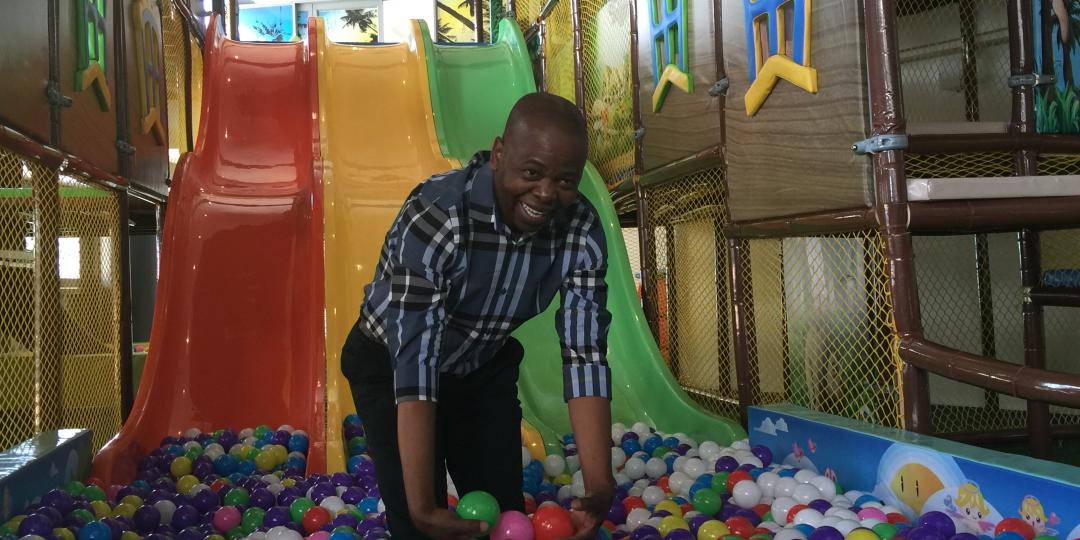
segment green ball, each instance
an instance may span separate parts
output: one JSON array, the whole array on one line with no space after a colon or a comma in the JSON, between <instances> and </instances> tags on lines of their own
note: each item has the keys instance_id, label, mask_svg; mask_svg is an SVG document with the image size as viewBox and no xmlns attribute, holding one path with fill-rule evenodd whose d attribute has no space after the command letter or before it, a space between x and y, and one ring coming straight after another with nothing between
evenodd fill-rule
<instances>
[{"instance_id":1,"label":"green ball","mask_svg":"<svg viewBox=\"0 0 1080 540\"><path fill-rule=\"evenodd\" d=\"M722 540L744 540L740 536L733 534L728 534L730 535L725 535Z\"/></svg>"},{"instance_id":2,"label":"green ball","mask_svg":"<svg viewBox=\"0 0 1080 540\"><path fill-rule=\"evenodd\" d=\"M261 425L254 429L254 437L257 439L262 439L271 429L265 425Z\"/></svg>"},{"instance_id":3,"label":"green ball","mask_svg":"<svg viewBox=\"0 0 1080 540\"><path fill-rule=\"evenodd\" d=\"M366 437L362 436L357 436L350 439L348 443L348 448L350 455L357 455L366 451L367 449L367 444Z\"/></svg>"},{"instance_id":4,"label":"green ball","mask_svg":"<svg viewBox=\"0 0 1080 540\"><path fill-rule=\"evenodd\" d=\"M188 458L194 462L202 453L199 449L192 448L187 450L184 455Z\"/></svg>"},{"instance_id":5,"label":"green ball","mask_svg":"<svg viewBox=\"0 0 1080 540\"><path fill-rule=\"evenodd\" d=\"M262 525L266 511L258 507L251 507L244 511L242 515L240 527L246 534L249 534Z\"/></svg>"},{"instance_id":6,"label":"green ball","mask_svg":"<svg viewBox=\"0 0 1080 540\"><path fill-rule=\"evenodd\" d=\"M764 533L757 533L750 536L749 540L772 540L772 535Z\"/></svg>"},{"instance_id":7,"label":"green ball","mask_svg":"<svg viewBox=\"0 0 1080 540\"><path fill-rule=\"evenodd\" d=\"M716 515L720 510L722 503L720 496L714 489L704 488L696 491L692 499L693 507L698 511L709 516Z\"/></svg>"},{"instance_id":8,"label":"green ball","mask_svg":"<svg viewBox=\"0 0 1080 540\"><path fill-rule=\"evenodd\" d=\"M64 491L73 496L77 496L81 495L85 491L86 487L81 481L73 480L66 483L63 488Z\"/></svg>"},{"instance_id":9,"label":"green ball","mask_svg":"<svg viewBox=\"0 0 1080 540\"><path fill-rule=\"evenodd\" d=\"M489 531L493 529L496 522L500 515L500 511L498 503L492 495L483 491L474 491L468 493L459 500L456 510L458 515L464 519L471 520L475 520L487 522Z\"/></svg>"},{"instance_id":10,"label":"green ball","mask_svg":"<svg viewBox=\"0 0 1080 540\"><path fill-rule=\"evenodd\" d=\"M93 521L97 519L92 512L82 508L79 508L72 511L71 514L81 519L84 524Z\"/></svg>"},{"instance_id":11,"label":"green ball","mask_svg":"<svg viewBox=\"0 0 1080 540\"><path fill-rule=\"evenodd\" d=\"M883 540L889 540L893 538L897 531L896 526L890 523L879 523L871 529Z\"/></svg>"},{"instance_id":12,"label":"green ball","mask_svg":"<svg viewBox=\"0 0 1080 540\"><path fill-rule=\"evenodd\" d=\"M1055 536L1049 535L1039 535L1041 536L1037 536L1032 540L1057 540L1059 539Z\"/></svg>"},{"instance_id":13,"label":"green ball","mask_svg":"<svg viewBox=\"0 0 1080 540\"><path fill-rule=\"evenodd\" d=\"M727 481L729 476L728 472L721 471L714 474L712 478L711 485L712 489L718 493L725 493L727 490Z\"/></svg>"},{"instance_id":14,"label":"green ball","mask_svg":"<svg viewBox=\"0 0 1080 540\"><path fill-rule=\"evenodd\" d=\"M657 458L663 458L665 454L671 451L670 449L666 447L661 445L654 449L652 453L652 457Z\"/></svg>"},{"instance_id":15,"label":"green ball","mask_svg":"<svg viewBox=\"0 0 1080 540\"><path fill-rule=\"evenodd\" d=\"M83 492L83 497L90 501L106 501L106 496L103 490L99 487L95 485L87 486Z\"/></svg>"},{"instance_id":16,"label":"green ball","mask_svg":"<svg viewBox=\"0 0 1080 540\"><path fill-rule=\"evenodd\" d=\"M15 535L15 531L13 531L5 524L0 524L0 537L7 536L11 536Z\"/></svg>"},{"instance_id":17,"label":"green ball","mask_svg":"<svg viewBox=\"0 0 1080 540\"><path fill-rule=\"evenodd\" d=\"M351 535L354 538L358 538L359 536L357 532L354 528L347 526L342 525L337 527L332 530L331 534L336 533L343 533Z\"/></svg>"},{"instance_id":18,"label":"green ball","mask_svg":"<svg viewBox=\"0 0 1080 540\"><path fill-rule=\"evenodd\" d=\"M764 522L770 522L774 521L772 517L771 511L769 511L764 514L761 519Z\"/></svg>"},{"instance_id":19,"label":"green ball","mask_svg":"<svg viewBox=\"0 0 1080 540\"><path fill-rule=\"evenodd\" d=\"M225 535L228 540L238 540L248 535L242 529L242 527L237 526L230 530Z\"/></svg>"},{"instance_id":20,"label":"green ball","mask_svg":"<svg viewBox=\"0 0 1080 540\"><path fill-rule=\"evenodd\" d=\"M225 506L248 506L250 499L248 490L242 487L234 487L227 492L224 498L223 502Z\"/></svg>"},{"instance_id":21,"label":"green ball","mask_svg":"<svg viewBox=\"0 0 1080 540\"><path fill-rule=\"evenodd\" d=\"M290 516L295 523L301 524L304 514L315 505L311 498L303 497L295 500L290 504L289 508Z\"/></svg>"}]
</instances>

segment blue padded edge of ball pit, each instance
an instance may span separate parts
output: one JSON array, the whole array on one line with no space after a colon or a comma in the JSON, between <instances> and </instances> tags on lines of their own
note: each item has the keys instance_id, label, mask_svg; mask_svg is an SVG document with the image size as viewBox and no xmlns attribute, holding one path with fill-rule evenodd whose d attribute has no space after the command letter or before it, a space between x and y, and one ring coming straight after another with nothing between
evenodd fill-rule
<instances>
[{"instance_id":1,"label":"blue padded edge of ball pit","mask_svg":"<svg viewBox=\"0 0 1080 540\"><path fill-rule=\"evenodd\" d=\"M89 474L91 456L91 431L80 429L61 429L61 430L42 432L0 454L0 522L5 521L52 489L60 487L72 480L82 480Z\"/></svg>"},{"instance_id":2,"label":"blue padded edge of ball pit","mask_svg":"<svg viewBox=\"0 0 1080 540\"><path fill-rule=\"evenodd\" d=\"M924 447L942 453L1010 471L1019 472L1057 482L1080 486L1080 468L1024 456L995 451L899 429L880 426L848 418L820 412L792 404L784 403L765 406L750 406L750 410L758 409L764 413L779 413L834 427L858 432L865 435ZM754 432L755 425L751 418L749 432Z\"/></svg>"}]
</instances>

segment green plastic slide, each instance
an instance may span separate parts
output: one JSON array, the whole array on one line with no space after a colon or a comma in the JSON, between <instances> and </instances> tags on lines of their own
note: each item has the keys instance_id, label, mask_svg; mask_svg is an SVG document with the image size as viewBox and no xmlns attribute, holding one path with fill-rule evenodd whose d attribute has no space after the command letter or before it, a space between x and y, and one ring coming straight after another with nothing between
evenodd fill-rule
<instances>
[{"instance_id":1,"label":"green plastic slide","mask_svg":"<svg viewBox=\"0 0 1080 540\"><path fill-rule=\"evenodd\" d=\"M628 424L641 420L666 433L684 432L699 441L709 439L725 445L747 435L735 421L706 413L690 400L667 369L646 324L630 267L617 216L601 175L589 163L580 190L596 206L603 222L610 258L607 280L609 288L608 308L613 313L608 343L608 357L613 375L612 420ZM536 91L530 60L521 32L510 19L499 21L498 42L488 45L433 45L425 27L430 92L437 135L444 154L465 162L478 150L490 148L495 137L501 133L512 105L523 95ZM554 325L555 305L523 326L513 335L523 343L526 353L519 382L519 392L526 419L541 432L549 453L559 449L559 434L570 433L570 422L563 398L560 345Z\"/></svg>"}]
</instances>

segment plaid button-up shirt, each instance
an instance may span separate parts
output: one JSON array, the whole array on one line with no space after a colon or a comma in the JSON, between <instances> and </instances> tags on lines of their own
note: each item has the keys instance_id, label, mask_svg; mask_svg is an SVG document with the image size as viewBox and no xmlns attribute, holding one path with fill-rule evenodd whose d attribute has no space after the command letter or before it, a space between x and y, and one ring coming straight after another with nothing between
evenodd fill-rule
<instances>
[{"instance_id":1,"label":"plaid button-up shirt","mask_svg":"<svg viewBox=\"0 0 1080 540\"><path fill-rule=\"evenodd\" d=\"M561 344L565 399L586 396L611 397L611 385L606 353L610 314L606 308L606 284L607 252L603 230L595 208L583 197L545 228L530 235L515 234L499 219L493 189L494 175L485 152L477 154L465 168L429 178L410 194L386 236L373 281L367 285L358 324L366 335L386 345L393 362L396 401L438 400L439 373L468 374L488 361L516 328L548 307L557 293L562 301L554 317Z\"/></svg>"}]
</instances>

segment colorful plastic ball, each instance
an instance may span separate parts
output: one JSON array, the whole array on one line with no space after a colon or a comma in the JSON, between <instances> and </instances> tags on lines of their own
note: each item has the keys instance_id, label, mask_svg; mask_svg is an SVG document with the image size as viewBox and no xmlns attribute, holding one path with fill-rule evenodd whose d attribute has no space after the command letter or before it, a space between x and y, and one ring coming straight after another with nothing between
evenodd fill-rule
<instances>
[{"instance_id":1,"label":"colorful plastic ball","mask_svg":"<svg viewBox=\"0 0 1080 540\"><path fill-rule=\"evenodd\" d=\"M494 526L490 531L491 540L532 540L534 536L533 525L527 515L517 511L508 511L502 513L499 517Z\"/></svg>"},{"instance_id":2,"label":"colorful plastic ball","mask_svg":"<svg viewBox=\"0 0 1080 540\"><path fill-rule=\"evenodd\" d=\"M732 495L732 501L741 508L748 509L752 508L761 502L762 495L762 490L755 481L747 479L748 480L742 480L735 484L731 491Z\"/></svg>"},{"instance_id":3,"label":"colorful plastic ball","mask_svg":"<svg viewBox=\"0 0 1080 540\"><path fill-rule=\"evenodd\" d=\"M909 520L904 514L897 512L887 513L886 516L887 522L891 524L905 524L909 522Z\"/></svg>"},{"instance_id":4,"label":"colorful plastic ball","mask_svg":"<svg viewBox=\"0 0 1080 540\"><path fill-rule=\"evenodd\" d=\"M918 526L911 529L907 532L906 537L909 540L947 540L947 537L941 533L938 529L930 526Z\"/></svg>"},{"instance_id":5,"label":"colorful plastic ball","mask_svg":"<svg viewBox=\"0 0 1080 540\"><path fill-rule=\"evenodd\" d=\"M302 525L305 532L310 535L319 530L326 525L332 520L332 516L328 510L320 506L313 506L304 513L302 520Z\"/></svg>"},{"instance_id":6,"label":"colorful plastic ball","mask_svg":"<svg viewBox=\"0 0 1080 540\"><path fill-rule=\"evenodd\" d=\"M568 537L572 535L574 531L569 512L560 506L552 505L539 508L533 516L532 521L534 536L535 540L554 540Z\"/></svg>"},{"instance_id":7,"label":"colorful plastic ball","mask_svg":"<svg viewBox=\"0 0 1080 540\"><path fill-rule=\"evenodd\" d=\"M192 471L192 460L186 456L178 456L172 460L169 466L170 472L174 478L178 479L186 475L190 475Z\"/></svg>"},{"instance_id":8,"label":"colorful plastic ball","mask_svg":"<svg viewBox=\"0 0 1080 540\"><path fill-rule=\"evenodd\" d=\"M730 534L730 530L723 522L716 520L708 520L701 524L697 531L697 536L698 540L718 540Z\"/></svg>"},{"instance_id":9,"label":"colorful plastic ball","mask_svg":"<svg viewBox=\"0 0 1080 540\"><path fill-rule=\"evenodd\" d=\"M731 456L722 456L717 460L714 468L716 472L727 472L729 473L735 471L739 465L738 460Z\"/></svg>"},{"instance_id":10,"label":"colorful plastic ball","mask_svg":"<svg viewBox=\"0 0 1080 540\"><path fill-rule=\"evenodd\" d=\"M482 521L487 523L487 529L491 530L494 526L500 515L499 505L495 498L489 493L482 491L474 491L466 494L460 499L456 509L457 514L464 519Z\"/></svg>"},{"instance_id":11,"label":"colorful plastic ball","mask_svg":"<svg viewBox=\"0 0 1080 540\"><path fill-rule=\"evenodd\" d=\"M809 540L844 540L844 535L837 529L831 526L820 526L822 527L817 527L809 537Z\"/></svg>"},{"instance_id":12,"label":"colorful plastic ball","mask_svg":"<svg viewBox=\"0 0 1080 540\"><path fill-rule=\"evenodd\" d=\"M241 516L240 527L248 534L263 525L266 511L258 507L252 507L245 510Z\"/></svg>"},{"instance_id":13,"label":"colorful plastic ball","mask_svg":"<svg viewBox=\"0 0 1080 540\"><path fill-rule=\"evenodd\" d=\"M949 540L979 540L979 537L971 533L963 532L965 533L959 533L950 538ZM1050 536L1039 536L1034 538L1037 540L1057 540L1056 537Z\"/></svg>"},{"instance_id":14,"label":"colorful plastic ball","mask_svg":"<svg viewBox=\"0 0 1080 540\"><path fill-rule=\"evenodd\" d=\"M870 529L862 527L860 527L853 530L844 536L844 540L880 540L879 535Z\"/></svg>"},{"instance_id":15,"label":"colorful plastic ball","mask_svg":"<svg viewBox=\"0 0 1080 540\"><path fill-rule=\"evenodd\" d=\"M681 529L689 531L689 524L679 516L671 515L661 519L658 529L662 536L666 537L673 531L677 529Z\"/></svg>"},{"instance_id":16,"label":"colorful plastic ball","mask_svg":"<svg viewBox=\"0 0 1080 540\"><path fill-rule=\"evenodd\" d=\"M223 506L214 512L212 521L213 525L218 531L227 532L237 527L241 521L241 512L234 506Z\"/></svg>"},{"instance_id":17,"label":"colorful plastic ball","mask_svg":"<svg viewBox=\"0 0 1080 540\"><path fill-rule=\"evenodd\" d=\"M106 501L106 496L104 491L99 485L88 485L82 493L83 497L90 501Z\"/></svg>"},{"instance_id":18,"label":"colorful plastic ball","mask_svg":"<svg viewBox=\"0 0 1080 540\"><path fill-rule=\"evenodd\" d=\"M752 534L755 527L749 520L744 517L739 516L735 516L727 519L725 522L731 534L734 534L743 538L747 538Z\"/></svg>"},{"instance_id":19,"label":"colorful plastic ball","mask_svg":"<svg viewBox=\"0 0 1080 540\"><path fill-rule=\"evenodd\" d=\"M224 505L231 506L246 506L250 504L250 493L246 488L237 486L231 489L225 494L222 501Z\"/></svg>"},{"instance_id":20,"label":"colorful plastic ball","mask_svg":"<svg viewBox=\"0 0 1080 540\"><path fill-rule=\"evenodd\" d=\"M998 522L994 531L995 537L1000 538L1003 533L1012 532L1018 534L1025 540L1034 540L1035 532L1031 525L1024 520L1019 518L1005 518Z\"/></svg>"},{"instance_id":21,"label":"colorful plastic ball","mask_svg":"<svg viewBox=\"0 0 1080 540\"><path fill-rule=\"evenodd\" d=\"M135 510L132 520L137 531L146 535L161 524L162 514L155 506L149 505L142 505Z\"/></svg>"},{"instance_id":22,"label":"colorful plastic ball","mask_svg":"<svg viewBox=\"0 0 1080 540\"><path fill-rule=\"evenodd\" d=\"M875 534L876 533L881 540L891 540L896 535L897 527L891 523L880 523L871 528Z\"/></svg>"},{"instance_id":23,"label":"colorful plastic ball","mask_svg":"<svg viewBox=\"0 0 1080 540\"><path fill-rule=\"evenodd\" d=\"M931 511L923 514L917 521L917 525L921 527L930 527L941 533L946 539L950 538L956 534L956 528L952 518L940 511ZM1030 526L1024 520L1017 520L1024 524L1030 530ZM1032 540L1032 537L1027 537L1026 540Z\"/></svg>"},{"instance_id":24,"label":"colorful plastic ball","mask_svg":"<svg viewBox=\"0 0 1080 540\"><path fill-rule=\"evenodd\" d=\"M751 476L746 470L736 470L728 475L725 487L726 491L730 493L733 492L735 485L744 480L754 482Z\"/></svg>"},{"instance_id":25,"label":"colorful plastic ball","mask_svg":"<svg viewBox=\"0 0 1080 540\"><path fill-rule=\"evenodd\" d=\"M308 510L315 506L315 503L310 499L306 497L302 497L294 500L289 506L289 510L290 516L293 522L298 524L302 523L303 517Z\"/></svg>"},{"instance_id":26,"label":"colorful plastic ball","mask_svg":"<svg viewBox=\"0 0 1080 540\"><path fill-rule=\"evenodd\" d=\"M379 501L377 497L369 496L362 499L357 507L363 512L369 514L374 513L378 511L378 505Z\"/></svg>"},{"instance_id":27,"label":"colorful plastic ball","mask_svg":"<svg viewBox=\"0 0 1080 540\"><path fill-rule=\"evenodd\" d=\"M716 514L720 509L722 505L722 501L720 495L714 490L710 488L704 488L698 490L693 497L693 505L696 510L704 514L711 516Z\"/></svg>"},{"instance_id":28,"label":"colorful plastic ball","mask_svg":"<svg viewBox=\"0 0 1080 540\"><path fill-rule=\"evenodd\" d=\"M179 530L198 524L200 520L201 515L198 509L192 505L185 504L177 506L175 510L171 522L172 528Z\"/></svg>"},{"instance_id":29,"label":"colorful plastic ball","mask_svg":"<svg viewBox=\"0 0 1080 540\"><path fill-rule=\"evenodd\" d=\"M111 540L112 536L112 529L106 524L100 521L95 521L88 523L80 529L78 536L78 540Z\"/></svg>"},{"instance_id":30,"label":"colorful plastic ball","mask_svg":"<svg viewBox=\"0 0 1080 540\"><path fill-rule=\"evenodd\" d=\"M327 540L357 540L359 537L355 531L347 530L339 530L340 528L331 532Z\"/></svg>"},{"instance_id":31,"label":"colorful plastic ball","mask_svg":"<svg viewBox=\"0 0 1080 540\"><path fill-rule=\"evenodd\" d=\"M34 535L48 538L54 526L52 520L44 514L35 513L27 516L18 524L17 530L20 537Z\"/></svg>"}]
</instances>

